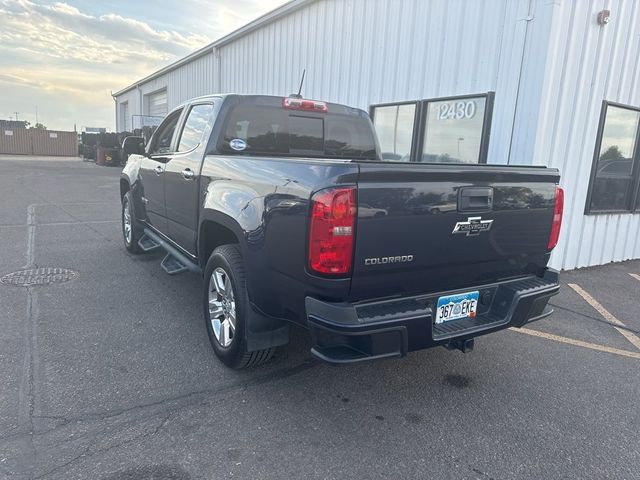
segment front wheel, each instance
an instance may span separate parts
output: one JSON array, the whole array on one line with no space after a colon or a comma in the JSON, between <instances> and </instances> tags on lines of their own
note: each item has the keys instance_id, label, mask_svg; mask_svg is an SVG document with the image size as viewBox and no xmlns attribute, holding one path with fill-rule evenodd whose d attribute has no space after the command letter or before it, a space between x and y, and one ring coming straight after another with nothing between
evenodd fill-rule
<instances>
[{"instance_id":1,"label":"front wheel","mask_svg":"<svg viewBox=\"0 0 640 480\"><path fill-rule=\"evenodd\" d=\"M204 314L208 336L212 346L218 358L226 365L232 368L239 369L259 365L268 361L273 355L275 348L270 348L251 352L247 351L245 332L247 315L250 308L247 292L243 260L237 245L224 245L215 249L207 263L204 276Z\"/></svg>"}]
</instances>

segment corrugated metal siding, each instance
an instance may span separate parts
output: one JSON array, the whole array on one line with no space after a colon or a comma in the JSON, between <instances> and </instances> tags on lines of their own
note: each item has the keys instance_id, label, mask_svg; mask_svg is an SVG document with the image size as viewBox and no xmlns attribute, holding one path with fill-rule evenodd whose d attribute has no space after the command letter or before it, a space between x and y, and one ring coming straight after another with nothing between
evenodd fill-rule
<instances>
[{"instance_id":1,"label":"corrugated metal siding","mask_svg":"<svg viewBox=\"0 0 640 480\"><path fill-rule=\"evenodd\" d=\"M213 66L213 53L200 58L149 83L142 86L142 94L145 95L166 87L168 92L168 100L170 109L182 102L194 97L210 93L214 93L214 87L211 83L211 79L214 77Z\"/></svg>"},{"instance_id":2,"label":"corrugated metal siding","mask_svg":"<svg viewBox=\"0 0 640 480\"><path fill-rule=\"evenodd\" d=\"M28 133L28 129L21 129L3 128L0 132L0 154L32 154L32 147L31 138Z\"/></svg>"},{"instance_id":3,"label":"corrugated metal siding","mask_svg":"<svg viewBox=\"0 0 640 480\"><path fill-rule=\"evenodd\" d=\"M304 96L357 106L366 110L371 104L401 100L498 91L494 107L493 134L489 154L490 162L507 163L529 6L529 0L455 0L451 1L433 0L325 0L315 2L276 22L272 23L221 48L222 91L284 95L297 91L301 73L307 69Z\"/></svg>"},{"instance_id":4,"label":"corrugated metal siding","mask_svg":"<svg viewBox=\"0 0 640 480\"><path fill-rule=\"evenodd\" d=\"M636 0L605 0L575 1L565 0L554 4L553 21L543 92L543 101L538 122L534 157L536 162L559 167L562 172L562 184L566 191L565 217L560 243L552 257L554 267L568 269L636 258L640 258L640 214L613 214L584 216L584 211L602 100L608 100L640 107L640 3ZM597 13L604 9L611 10L611 22L604 27L597 24Z\"/></svg>"},{"instance_id":5,"label":"corrugated metal siding","mask_svg":"<svg viewBox=\"0 0 640 480\"><path fill-rule=\"evenodd\" d=\"M139 85L138 89L131 90L122 95L117 97L117 103L128 102L129 108L129 115L147 115L145 96L166 89L167 95L168 109L170 110L181 103L195 97L220 92L216 80L216 58L213 52L198 58L168 73L149 82ZM117 131L123 131L122 119L117 118L116 127Z\"/></svg>"},{"instance_id":6,"label":"corrugated metal siding","mask_svg":"<svg viewBox=\"0 0 640 480\"><path fill-rule=\"evenodd\" d=\"M5 129L0 132L0 154L39 155L64 156L78 156L78 140L76 132L44 130L28 129ZM11 131L13 135L6 135L6 131Z\"/></svg>"},{"instance_id":7,"label":"corrugated metal siding","mask_svg":"<svg viewBox=\"0 0 640 480\"><path fill-rule=\"evenodd\" d=\"M142 106L140 102L140 93L136 90L132 90L117 97L117 105L120 106L125 102L128 106L128 121L124 123L119 107L116 111L116 131L120 132L123 131L129 131L132 127L132 115L140 115L142 110Z\"/></svg>"},{"instance_id":8,"label":"corrugated metal siding","mask_svg":"<svg viewBox=\"0 0 640 480\"><path fill-rule=\"evenodd\" d=\"M33 155L73 156L78 156L78 136L76 132L43 130L36 130L30 129L29 131L32 139Z\"/></svg>"}]
</instances>

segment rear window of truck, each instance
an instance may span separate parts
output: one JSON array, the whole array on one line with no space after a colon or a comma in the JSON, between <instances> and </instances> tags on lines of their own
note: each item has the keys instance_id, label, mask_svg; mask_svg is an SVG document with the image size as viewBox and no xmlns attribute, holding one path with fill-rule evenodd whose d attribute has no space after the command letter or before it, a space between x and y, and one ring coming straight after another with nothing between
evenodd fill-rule
<instances>
[{"instance_id":1,"label":"rear window of truck","mask_svg":"<svg viewBox=\"0 0 640 480\"><path fill-rule=\"evenodd\" d=\"M229 154L272 156L289 156L346 159L355 159L378 160L376 142L371 123L367 115L357 110L335 105L340 111L335 113L331 112L333 105L329 104L329 111L325 113L310 112L284 109L280 99L270 99L266 105L247 102L234 105L228 114L223 137L218 146L219 150Z\"/></svg>"}]
</instances>

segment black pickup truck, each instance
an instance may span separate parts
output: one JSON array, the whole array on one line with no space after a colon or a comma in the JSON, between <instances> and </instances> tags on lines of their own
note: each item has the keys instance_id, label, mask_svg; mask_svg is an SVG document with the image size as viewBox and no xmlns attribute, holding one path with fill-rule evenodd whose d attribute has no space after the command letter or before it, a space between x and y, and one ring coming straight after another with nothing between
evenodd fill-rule
<instances>
[{"instance_id":1,"label":"black pickup truck","mask_svg":"<svg viewBox=\"0 0 640 480\"><path fill-rule=\"evenodd\" d=\"M169 113L146 145L139 137L128 137L122 146L129 156L121 177L122 223L125 247L134 254L160 249L167 251L161 266L171 275L189 270L204 275L202 300L207 331L216 355L228 366L239 368L263 363L271 357L276 347L287 344L292 321L309 329L313 355L331 363L345 363L405 355L410 351L436 346L470 351L475 337L513 326L518 327L552 313L546 303L559 289L558 273L546 266L559 235L563 208L563 194L557 169L476 164L436 164L383 161L371 121L364 111L341 105L292 97L222 95L202 97L185 103Z\"/></svg>"}]
</instances>

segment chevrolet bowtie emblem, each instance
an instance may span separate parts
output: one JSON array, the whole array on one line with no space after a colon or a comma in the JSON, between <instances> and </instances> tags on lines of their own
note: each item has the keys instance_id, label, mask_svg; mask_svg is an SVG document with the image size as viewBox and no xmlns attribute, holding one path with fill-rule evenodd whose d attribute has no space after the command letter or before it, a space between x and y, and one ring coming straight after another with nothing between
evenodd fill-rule
<instances>
[{"instance_id":1,"label":"chevrolet bowtie emblem","mask_svg":"<svg viewBox=\"0 0 640 480\"><path fill-rule=\"evenodd\" d=\"M491 228L494 220L482 220L482 217L469 217L467 221L457 222L451 234L466 234L466 236L476 236L483 232L489 231Z\"/></svg>"}]
</instances>

